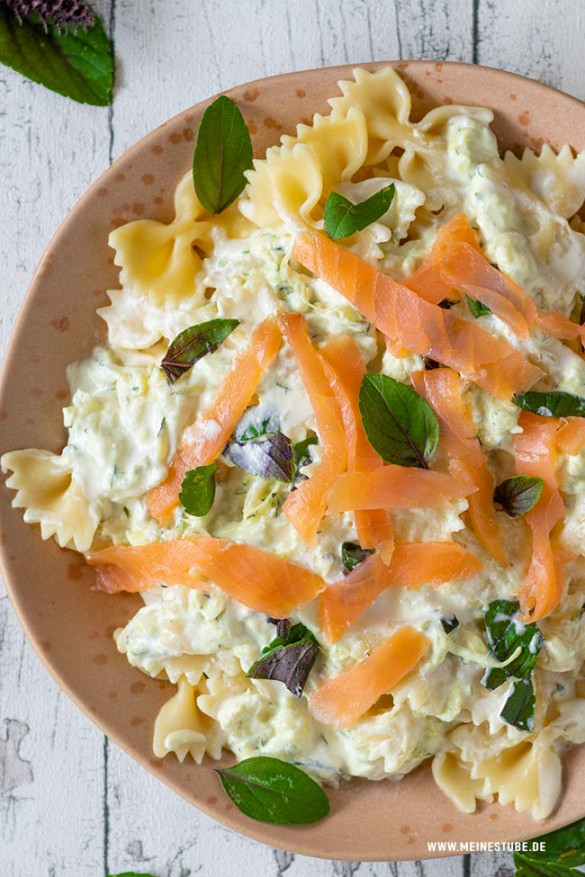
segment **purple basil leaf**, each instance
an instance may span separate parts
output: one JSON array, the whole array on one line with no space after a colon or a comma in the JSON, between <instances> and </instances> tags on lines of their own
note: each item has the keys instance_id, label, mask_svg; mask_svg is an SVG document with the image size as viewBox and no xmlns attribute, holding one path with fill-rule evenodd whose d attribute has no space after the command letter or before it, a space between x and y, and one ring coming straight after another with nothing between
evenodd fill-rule
<instances>
[{"instance_id":1,"label":"purple basil leaf","mask_svg":"<svg viewBox=\"0 0 585 877\"><path fill-rule=\"evenodd\" d=\"M279 432L272 435L242 442L238 441L230 441L223 450L223 454L237 466L253 474L269 479L274 479L289 483L293 481L296 470L291 442L284 434Z\"/></svg>"},{"instance_id":2,"label":"purple basil leaf","mask_svg":"<svg viewBox=\"0 0 585 877\"><path fill-rule=\"evenodd\" d=\"M300 698L309 674L320 652L320 646L313 634L302 623L298 623L288 629L284 637L279 634L268 646L263 649L259 659L252 666L246 675L252 678L260 678L281 681L296 696Z\"/></svg>"},{"instance_id":3,"label":"purple basil leaf","mask_svg":"<svg viewBox=\"0 0 585 877\"><path fill-rule=\"evenodd\" d=\"M190 370L197 361L207 354L215 351L236 327L240 321L233 319L214 319L209 321L189 327L178 334L169 347L161 363L161 367L167 376L169 383L174 383L185 373Z\"/></svg>"},{"instance_id":4,"label":"purple basil leaf","mask_svg":"<svg viewBox=\"0 0 585 877\"><path fill-rule=\"evenodd\" d=\"M288 618L276 619L278 618L267 617L268 621L276 626L277 639L278 638L286 639L291 628L291 623Z\"/></svg>"}]
</instances>

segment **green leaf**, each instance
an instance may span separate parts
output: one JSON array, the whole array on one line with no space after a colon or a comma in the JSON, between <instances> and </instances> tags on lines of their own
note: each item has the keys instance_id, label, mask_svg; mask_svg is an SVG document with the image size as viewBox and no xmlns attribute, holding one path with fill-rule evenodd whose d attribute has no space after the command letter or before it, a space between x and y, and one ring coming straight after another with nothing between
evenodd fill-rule
<instances>
[{"instance_id":1,"label":"green leaf","mask_svg":"<svg viewBox=\"0 0 585 877\"><path fill-rule=\"evenodd\" d=\"M495 489L493 494L494 502L502 506L503 510L511 517L524 515L536 505L542 493L544 482L542 478L518 475L509 478L500 483Z\"/></svg>"},{"instance_id":2,"label":"green leaf","mask_svg":"<svg viewBox=\"0 0 585 877\"><path fill-rule=\"evenodd\" d=\"M324 212L324 228L327 235L334 241L347 237L363 229L377 220L386 213L392 202L395 192L395 184L390 184L358 204L354 204L342 195L333 192L329 195Z\"/></svg>"},{"instance_id":3,"label":"green leaf","mask_svg":"<svg viewBox=\"0 0 585 877\"><path fill-rule=\"evenodd\" d=\"M234 439L239 442L244 442L251 441L260 437L279 432L280 428L280 419L279 414L276 408L270 405L258 404L247 409L238 423L234 432Z\"/></svg>"},{"instance_id":4,"label":"green leaf","mask_svg":"<svg viewBox=\"0 0 585 877\"><path fill-rule=\"evenodd\" d=\"M43 25L36 16L23 16L21 25L14 14L0 3L0 62L54 91L78 102L101 106L111 104L114 81L114 62L113 47L95 11L95 24L86 30L60 32L50 25L46 33Z\"/></svg>"},{"instance_id":5,"label":"green leaf","mask_svg":"<svg viewBox=\"0 0 585 877\"><path fill-rule=\"evenodd\" d=\"M215 351L239 324L239 319L214 319L209 321L189 327L177 335L169 347L161 363L161 367L165 372L171 385L192 368L194 364L207 354Z\"/></svg>"},{"instance_id":6,"label":"green leaf","mask_svg":"<svg viewBox=\"0 0 585 877\"><path fill-rule=\"evenodd\" d=\"M437 418L428 403L409 386L401 383L388 376L379 374L369 374L364 376L359 393L359 406L363 424L369 442L385 462L412 467L428 468L428 463L436 451L439 437L439 426Z\"/></svg>"},{"instance_id":7,"label":"green leaf","mask_svg":"<svg viewBox=\"0 0 585 877\"><path fill-rule=\"evenodd\" d=\"M212 507L215 496L215 479L214 475L217 468L216 462L187 471L184 477L179 495L179 499L188 514L199 517L206 515Z\"/></svg>"},{"instance_id":8,"label":"green leaf","mask_svg":"<svg viewBox=\"0 0 585 877\"><path fill-rule=\"evenodd\" d=\"M350 572L354 569L370 555L373 553L373 549L363 549L358 543L348 542L344 542L341 547L341 552L342 562L346 572Z\"/></svg>"},{"instance_id":9,"label":"green leaf","mask_svg":"<svg viewBox=\"0 0 585 877\"><path fill-rule=\"evenodd\" d=\"M547 860L543 860L536 858L536 854L518 852L514 854L515 877L583 877L583 872L574 868L569 868L562 866L555 862L551 864Z\"/></svg>"},{"instance_id":10,"label":"green leaf","mask_svg":"<svg viewBox=\"0 0 585 877\"><path fill-rule=\"evenodd\" d=\"M484 621L490 652L501 662L509 662L503 667L490 669L482 683L491 690L497 687L509 678L523 679L531 675L536 665L544 639L537 625L533 622L526 625L517 619L520 607L517 601L497 600L490 603L484 610ZM504 674L504 678L499 680L500 674ZM509 661L517 651L516 657Z\"/></svg>"},{"instance_id":11,"label":"green leaf","mask_svg":"<svg viewBox=\"0 0 585 877\"><path fill-rule=\"evenodd\" d=\"M221 212L233 202L243 190L246 184L245 171L252 167L253 151L249 132L239 108L227 96L223 95L218 98L205 110L199 128L193 160L193 178L196 195L204 208L213 215Z\"/></svg>"},{"instance_id":12,"label":"green leaf","mask_svg":"<svg viewBox=\"0 0 585 877\"><path fill-rule=\"evenodd\" d=\"M320 652L320 645L312 632L301 623L297 623L286 631L284 636L278 634L267 647L263 648L260 657L252 666L246 675L251 678L271 679L283 682L289 691L297 697L301 696L309 674Z\"/></svg>"},{"instance_id":13,"label":"green leaf","mask_svg":"<svg viewBox=\"0 0 585 877\"><path fill-rule=\"evenodd\" d=\"M542 858L568 868L585 864L585 819L582 819L542 836L536 840L546 843L546 850L527 853L521 853L522 857Z\"/></svg>"},{"instance_id":14,"label":"green leaf","mask_svg":"<svg viewBox=\"0 0 585 877\"><path fill-rule=\"evenodd\" d=\"M482 316L488 315L492 313L491 309L486 305L479 301L473 299L467 295L466 298L468 308L472 316L476 319Z\"/></svg>"},{"instance_id":15,"label":"green leaf","mask_svg":"<svg viewBox=\"0 0 585 877\"><path fill-rule=\"evenodd\" d=\"M151 874L132 872L123 872L118 874L112 875L107 875L107 877L155 877Z\"/></svg>"},{"instance_id":16,"label":"green leaf","mask_svg":"<svg viewBox=\"0 0 585 877\"><path fill-rule=\"evenodd\" d=\"M322 788L302 770L295 766L276 758L261 756L247 759L227 769L217 769L220 780L227 794L240 811L254 820L278 824L310 824L327 816L330 810L328 798Z\"/></svg>"},{"instance_id":17,"label":"green leaf","mask_svg":"<svg viewBox=\"0 0 585 877\"><path fill-rule=\"evenodd\" d=\"M318 444L318 439L316 435L312 435L292 445L293 453L293 457L297 471L302 467L311 463L312 459L309 449L309 447L315 444Z\"/></svg>"},{"instance_id":18,"label":"green leaf","mask_svg":"<svg viewBox=\"0 0 585 877\"><path fill-rule=\"evenodd\" d=\"M521 395L514 395L514 401L517 406L523 409L542 416L550 416L561 417L574 416L585 417L585 398L564 391L546 392L531 391Z\"/></svg>"},{"instance_id":19,"label":"green leaf","mask_svg":"<svg viewBox=\"0 0 585 877\"><path fill-rule=\"evenodd\" d=\"M501 712L500 717L509 724L522 731L531 732L534 730L535 715L535 698L533 686L531 678L523 678L515 681L511 691Z\"/></svg>"}]
</instances>

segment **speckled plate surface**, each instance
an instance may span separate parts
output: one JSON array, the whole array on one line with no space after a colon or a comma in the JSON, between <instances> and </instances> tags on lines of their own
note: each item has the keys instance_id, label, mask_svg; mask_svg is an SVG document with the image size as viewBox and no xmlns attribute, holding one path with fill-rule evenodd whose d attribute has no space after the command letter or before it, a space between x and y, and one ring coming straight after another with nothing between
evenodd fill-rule
<instances>
[{"instance_id":1,"label":"speckled plate surface","mask_svg":"<svg viewBox=\"0 0 585 877\"><path fill-rule=\"evenodd\" d=\"M328 858L356 860L398 860L430 857L427 841L499 841L529 838L585 815L582 787L585 776L585 746L565 754L563 801L550 819L538 824L508 806L482 805L473 816L459 813L436 787L426 764L398 783L353 781L330 793L332 813L325 821L306 827L286 827L257 823L242 815L222 793L211 762L180 764L173 756L161 761L151 754L152 725L159 708L174 689L165 683L145 678L117 652L111 636L142 605L138 596L109 596L92 590L93 574L78 554L41 540L38 528L24 525L21 511L11 510L12 490L0 487L0 539L2 566L12 603L29 638L53 676L83 711L138 762L210 816L250 837L291 851ZM86 193L60 228L37 269L15 330L0 386L0 452L28 446L60 451L64 438L61 409L68 397L64 368L105 338L105 327L94 310L107 303L105 290L119 285L107 237L113 226L143 216L170 221L174 186L191 164L195 133L207 101L179 115L150 134L118 160ZM496 111L495 131L503 148L540 147L544 141L557 148L566 142L579 151L585 149L585 104L533 81L500 71L460 64L425 62L392 63L412 90L416 117L441 102L491 106ZM352 65L284 75L240 86L227 93L241 108L252 134L256 156L315 112L328 112L327 98L337 94L337 80L351 77ZM384 64L361 65L375 70Z\"/></svg>"}]
</instances>

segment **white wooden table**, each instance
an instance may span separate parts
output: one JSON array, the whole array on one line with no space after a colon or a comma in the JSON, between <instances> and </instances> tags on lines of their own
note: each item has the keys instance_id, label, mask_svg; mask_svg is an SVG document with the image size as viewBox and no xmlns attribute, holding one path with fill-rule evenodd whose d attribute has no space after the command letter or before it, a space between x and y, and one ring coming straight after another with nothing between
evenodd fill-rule
<instances>
[{"instance_id":1,"label":"white wooden table","mask_svg":"<svg viewBox=\"0 0 585 877\"><path fill-rule=\"evenodd\" d=\"M91 108L74 104L0 67L0 264L2 268L2 306L0 310L0 351L5 351L11 327L36 264L54 231L78 198L108 164L159 123L213 93L258 77L328 65L390 59L434 59L471 61L532 76L584 99L582 35L585 29L585 3L574 0L234 0L97 0L96 4L115 43L118 64L116 97L111 109ZM511 855L484 854L424 862L371 864L323 861L274 850L240 836L209 820L153 778L114 745L60 692L27 643L5 595L0 597L0 876L7 877L97 877L129 870L152 873L158 877L309 877L512 877Z\"/></svg>"}]
</instances>

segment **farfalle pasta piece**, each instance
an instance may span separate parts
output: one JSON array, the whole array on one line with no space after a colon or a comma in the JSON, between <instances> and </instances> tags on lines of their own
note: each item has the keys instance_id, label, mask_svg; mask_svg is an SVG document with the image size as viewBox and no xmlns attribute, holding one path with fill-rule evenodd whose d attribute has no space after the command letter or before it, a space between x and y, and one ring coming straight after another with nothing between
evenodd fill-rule
<instances>
[{"instance_id":1,"label":"farfalle pasta piece","mask_svg":"<svg viewBox=\"0 0 585 877\"><path fill-rule=\"evenodd\" d=\"M223 742L222 736L212 721L199 710L196 700L198 691L182 676L178 681L178 689L175 695L163 705L158 714L154 725L153 748L154 754L160 759L172 751L182 763L188 754L197 764L201 763L206 753L215 759L220 759Z\"/></svg>"},{"instance_id":2,"label":"farfalle pasta piece","mask_svg":"<svg viewBox=\"0 0 585 877\"><path fill-rule=\"evenodd\" d=\"M519 188L528 187L546 206L551 212L569 220L581 207L585 199L585 153L574 155L570 147L565 144L557 154L549 144L544 144L539 155L528 149L524 150L521 158L516 157L513 153L507 152L504 157L504 164L513 184Z\"/></svg>"},{"instance_id":3,"label":"farfalle pasta piece","mask_svg":"<svg viewBox=\"0 0 585 877\"><path fill-rule=\"evenodd\" d=\"M209 234L211 222L204 219L205 213L195 195L191 173L187 173L176 189L174 201L175 216L172 222L168 224L149 219L139 220L126 224L112 231L109 237L109 245L116 251L115 264L120 267L120 283L124 288L147 296L157 304L162 304L165 300L178 301L194 293L196 276L202 265L201 256L193 249L193 244Z\"/></svg>"},{"instance_id":4,"label":"farfalle pasta piece","mask_svg":"<svg viewBox=\"0 0 585 877\"><path fill-rule=\"evenodd\" d=\"M486 781L481 779L472 779L469 765L460 760L455 752L441 751L432 760L432 774L437 785L459 810L465 813L471 813L475 812L478 800L493 801L493 795L486 791Z\"/></svg>"},{"instance_id":5,"label":"farfalle pasta piece","mask_svg":"<svg viewBox=\"0 0 585 877\"><path fill-rule=\"evenodd\" d=\"M13 472L6 482L7 486L17 491L12 503L15 508L24 508L24 522L39 524L43 540L54 537L61 547L73 547L81 553L90 549L100 518L91 506L73 477L71 468L65 456L58 456L44 450L28 449L10 452L3 455L0 462L3 472Z\"/></svg>"}]
</instances>

